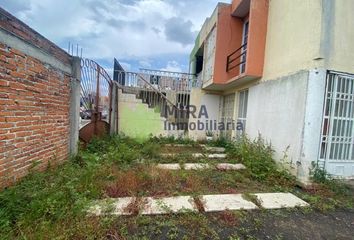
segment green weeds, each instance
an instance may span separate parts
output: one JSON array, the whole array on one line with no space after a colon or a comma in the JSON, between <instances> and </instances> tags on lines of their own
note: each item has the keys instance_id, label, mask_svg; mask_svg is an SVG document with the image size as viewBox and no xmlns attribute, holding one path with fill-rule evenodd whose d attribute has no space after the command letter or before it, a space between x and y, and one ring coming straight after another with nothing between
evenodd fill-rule
<instances>
[{"instance_id":1,"label":"green weeds","mask_svg":"<svg viewBox=\"0 0 354 240\"><path fill-rule=\"evenodd\" d=\"M154 162L169 161L184 163L195 160L191 154L202 150L198 144L188 139L162 138L153 138L143 142L120 135L94 140L85 149L81 149L79 154L60 166L53 166L43 172L32 172L18 184L0 192L0 239L146 239L157 236L165 236L169 239L202 239L207 237L211 239L219 239L220 232L227 228L242 224L241 218L249 213L239 216L232 211L214 215L198 213L152 217L137 216L124 218L104 217L87 217L86 210L91 201L108 197L192 195L216 193L252 193L265 191L282 190L294 192L312 205L317 210L326 211L341 208L353 208L353 191L339 181L331 179L324 171L313 169L313 180L316 184L314 188L306 190L298 189L296 179L284 168L279 167L273 159L273 149L260 138L254 141L244 138L234 142L228 142L223 139L206 143L215 146L222 146L226 148L229 162L243 163L248 169L234 172L224 172L211 170L195 171L170 171L158 170L149 164ZM161 159L160 154L164 149L166 153L179 153L176 157ZM249 229L243 233L241 227L237 230L246 240L250 233ZM184 144L189 146L188 151L175 145ZM238 234L230 233L230 239L239 239ZM253 222L254 227L261 226L261 222ZM199 162L212 162L199 158ZM245 194L254 201L253 196ZM163 144L171 144L166 148Z\"/></svg>"}]
</instances>

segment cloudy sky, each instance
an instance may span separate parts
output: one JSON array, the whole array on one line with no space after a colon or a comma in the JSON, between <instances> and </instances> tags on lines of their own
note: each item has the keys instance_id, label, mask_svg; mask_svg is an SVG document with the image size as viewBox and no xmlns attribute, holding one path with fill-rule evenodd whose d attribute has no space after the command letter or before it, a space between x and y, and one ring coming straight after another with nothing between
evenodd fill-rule
<instances>
[{"instance_id":1,"label":"cloudy sky","mask_svg":"<svg viewBox=\"0 0 354 240\"><path fill-rule=\"evenodd\" d=\"M0 6L22 20L34 29L67 51L69 42L81 45L84 57L95 59L108 69L112 68L113 57L117 58L126 70L136 71L139 67L159 69L174 71L188 71L188 64L189 54L194 44L194 40L206 17L210 16L218 1L214 0L0 0Z\"/></svg>"}]
</instances>

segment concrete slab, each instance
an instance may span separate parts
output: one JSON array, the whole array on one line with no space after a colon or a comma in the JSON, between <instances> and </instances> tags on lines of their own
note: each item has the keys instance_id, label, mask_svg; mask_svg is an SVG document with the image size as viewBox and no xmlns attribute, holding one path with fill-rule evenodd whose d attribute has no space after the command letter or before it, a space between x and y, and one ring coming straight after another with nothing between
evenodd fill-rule
<instances>
[{"instance_id":1,"label":"concrete slab","mask_svg":"<svg viewBox=\"0 0 354 240\"><path fill-rule=\"evenodd\" d=\"M160 169L169 170L180 170L181 168L180 164L157 164L157 166L156 167Z\"/></svg>"},{"instance_id":2,"label":"concrete slab","mask_svg":"<svg viewBox=\"0 0 354 240\"><path fill-rule=\"evenodd\" d=\"M164 144L165 146L172 147L170 146L174 147L172 146L177 147L191 147L191 145L183 144Z\"/></svg>"},{"instance_id":3,"label":"concrete slab","mask_svg":"<svg viewBox=\"0 0 354 240\"><path fill-rule=\"evenodd\" d=\"M195 158L201 158L207 156L202 153L194 153L191 155Z\"/></svg>"},{"instance_id":4,"label":"concrete slab","mask_svg":"<svg viewBox=\"0 0 354 240\"><path fill-rule=\"evenodd\" d=\"M207 157L211 159L222 159L226 158L227 155L225 154L208 154Z\"/></svg>"},{"instance_id":5,"label":"concrete slab","mask_svg":"<svg viewBox=\"0 0 354 240\"><path fill-rule=\"evenodd\" d=\"M124 197L126 198L107 199L99 201L96 204L89 208L88 213L94 215L98 216L103 215L130 215L133 213L128 212L127 209L128 206L135 201L136 198L132 197Z\"/></svg>"},{"instance_id":6,"label":"concrete slab","mask_svg":"<svg viewBox=\"0 0 354 240\"><path fill-rule=\"evenodd\" d=\"M142 207L141 214L146 215L164 214L173 213L180 213L193 211L194 212L198 211L197 207L195 206L193 198L189 196L178 196L176 197L172 197L160 198L156 199L151 197L143 198L143 202L145 203Z\"/></svg>"},{"instance_id":7,"label":"concrete slab","mask_svg":"<svg viewBox=\"0 0 354 240\"><path fill-rule=\"evenodd\" d=\"M187 163L183 165L183 168L186 170L201 170L210 168L210 165L206 163Z\"/></svg>"},{"instance_id":8,"label":"concrete slab","mask_svg":"<svg viewBox=\"0 0 354 240\"><path fill-rule=\"evenodd\" d=\"M225 152L225 148L221 147L212 147L204 145L203 146L203 147L206 151L218 153L223 153Z\"/></svg>"},{"instance_id":9,"label":"concrete slab","mask_svg":"<svg viewBox=\"0 0 354 240\"><path fill-rule=\"evenodd\" d=\"M211 159L217 159L215 158L221 159L226 158L226 154L220 154L222 153L216 154L218 153L212 154L207 154L199 153L195 153L191 155L195 158L203 158L203 157Z\"/></svg>"},{"instance_id":10,"label":"concrete slab","mask_svg":"<svg viewBox=\"0 0 354 240\"><path fill-rule=\"evenodd\" d=\"M243 209L246 210L253 209L257 209L257 206L253 203L244 199L241 194L224 194L220 195L204 195L200 197L201 201L203 202L205 211L208 212L212 212L230 210L239 210Z\"/></svg>"},{"instance_id":11,"label":"concrete slab","mask_svg":"<svg viewBox=\"0 0 354 240\"><path fill-rule=\"evenodd\" d=\"M262 207L266 209L272 209L289 208L298 207L296 206L303 207L308 206L310 205L301 199L290 193L257 193L259 194L254 194L257 198Z\"/></svg>"},{"instance_id":12,"label":"concrete slab","mask_svg":"<svg viewBox=\"0 0 354 240\"><path fill-rule=\"evenodd\" d=\"M235 164L223 163L219 163L221 164L217 164L216 167L219 170L227 171L228 170L239 170L246 169L246 167L242 164Z\"/></svg>"}]
</instances>

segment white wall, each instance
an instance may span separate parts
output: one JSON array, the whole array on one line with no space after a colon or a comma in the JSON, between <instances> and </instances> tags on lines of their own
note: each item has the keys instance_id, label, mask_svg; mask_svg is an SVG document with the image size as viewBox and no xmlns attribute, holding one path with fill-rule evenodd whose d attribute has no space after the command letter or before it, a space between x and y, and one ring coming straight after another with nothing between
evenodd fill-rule
<instances>
[{"instance_id":1,"label":"white wall","mask_svg":"<svg viewBox=\"0 0 354 240\"><path fill-rule=\"evenodd\" d=\"M190 115L189 123L197 123L198 120L204 123L205 123L206 120L217 120L215 121L220 122L219 113L220 104L222 97L219 95L208 93L200 89L194 88L196 89L192 89L190 97L190 103L191 105L195 105L197 108L197 114L199 111L201 106L205 104L207 111L208 115L208 119L204 117L200 118L201 119L196 118L192 118ZM207 130L205 129L201 131L197 130L188 130L189 138L196 140L205 140ZM218 134L218 131L214 132L213 130L213 133Z\"/></svg>"},{"instance_id":2,"label":"white wall","mask_svg":"<svg viewBox=\"0 0 354 240\"><path fill-rule=\"evenodd\" d=\"M247 120L246 134L251 138L257 138L259 134L265 139L270 142L276 151L275 156L277 160L282 159L286 153L289 156L287 160L291 162L294 167L296 167L296 163L299 159L302 146L302 139L305 114L305 110L307 86L308 71L302 71L293 75L275 80L264 82L250 88L249 92Z\"/></svg>"},{"instance_id":3,"label":"white wall","mask_svg":"<svg viewBox=\"0 0 354 240\"><path fill-rule=\"evenodd\" d=\"M251 139L257 138L259 133L266 140L271 143L275 151L275 160L284 160L290 163L292 167L291 171L296 175L301 182L308 183L310 171L313 162L317 163L320 140L324 96L326 80L326 69L313 69L308 71L300 71L297 73L270 81L263 82L255 86L249 88L249 92L247 122L246 132Z\"/></svg>"}]
</instances>

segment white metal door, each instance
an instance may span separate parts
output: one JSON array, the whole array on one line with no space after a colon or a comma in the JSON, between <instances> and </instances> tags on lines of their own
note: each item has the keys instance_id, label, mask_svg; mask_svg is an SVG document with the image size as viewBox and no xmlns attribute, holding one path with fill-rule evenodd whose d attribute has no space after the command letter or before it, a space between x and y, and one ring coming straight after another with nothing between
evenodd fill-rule
<instances>
[{"instance_id":1,"label":"white metal door","mask_svg":"<svg viewBox=\"0 0 354 240\"><path fill-rule=\"evenodd\" d=\"M321 143L319 155L319 165L325 169L328 173L338 177L350 178L354 178L354 75L350 75L336 72L329 72L327 75L326 91L325 96L325 103L323 113L323 117L321 137Z\"/></svg>"}]
</instances>

